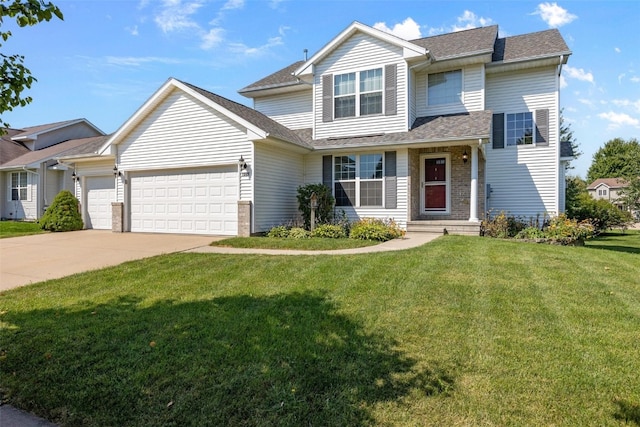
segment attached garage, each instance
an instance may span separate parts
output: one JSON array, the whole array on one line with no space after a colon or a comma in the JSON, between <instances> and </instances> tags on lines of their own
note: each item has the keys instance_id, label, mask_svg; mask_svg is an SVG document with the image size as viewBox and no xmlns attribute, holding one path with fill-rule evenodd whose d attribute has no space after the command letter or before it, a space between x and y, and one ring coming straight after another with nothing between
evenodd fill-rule
<instances>
[{"instance_id":1,"label":"attached garage","mask_svg":"<svg viewBox=\"0 0 640 427\"><path fill-rule=\"evenodd\" d=\"M187 169L134 173L130 174L130 203L131 231L140 232L228 235L237 235L238 174L236 166L201 169Z\"/></svg>"},{"instance_id":2,"label":"attached garage","mask_svg":"<svg viewBox=\"0 0 640 427\"><path fill-rule=\"evenodd\" d=\"M94 229L105 229L110 230L112 226L111 222L112 216L111 202L115 200L115 186L114 177L112 176L89 176L85 178L86 194L85 228Z\"/></svg>"}]
</instances>

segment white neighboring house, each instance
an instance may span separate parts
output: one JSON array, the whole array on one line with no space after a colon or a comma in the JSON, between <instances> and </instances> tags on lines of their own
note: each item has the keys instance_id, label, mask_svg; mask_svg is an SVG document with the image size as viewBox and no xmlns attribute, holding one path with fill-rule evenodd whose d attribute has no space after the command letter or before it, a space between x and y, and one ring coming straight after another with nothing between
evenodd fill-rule
<instances>
[{"instance_id":1,"label":"white neighboring house","mask_svg":"<svg viewBox=\"0 0 640 427\"><path fill-rule=\"evenodd\" d=\"M631 211L629 207L625 205L624 201L620 198L624 195L620 192L627 187L629 183L625 180L620 178L600 178L591 183L587 188L589 194L596 200L604 199L612 203L621 210L628 210L634 214L637 214L635 212Z\"/></svg>"},{"instance_id":2,"label":"white neighboring house","mask_svg":"<svg viewBox=\"0 0 640 427\"><path fill-rule=\"evenodd\" d=\"M102 131L85 119L76 119L67 121L35 126L22 129L5 129L6 133L0 138L0 217L4 219L25 220L35 220L40 218L58 192L64 189L73 190L72 174L67 166L59 164L55 158L65 152L82 146L89 142L89 138L103 135Z\"/></svg>"},{"instance_id":3,"label":"white neighboring house","mask_svg":"<svg viewBox=\"0 0 640 427\"><path fill-rule=\"evenodd\" d=\"M296 188L307 183L324 183L333 190L338 211L343 211L352 219L366 217L391 218L409 230L436 229L478 234L480 218L489 210L504 210L516 215L558 214L564 210L564 162L570 159L570 150L559 142L559 115L560 71L571 53L557 29L500 39L497 25L408 41L355 21L309 59L294 63L238 91L253 101L253 109L176 79L170 79L103 144L97 155L62 158L63 162L74 165L77 175L76 193L88 216L105 209L93 206L112 201L111 227L115 231L156 232L239 235L261 232L297 216Z\"/></svg>"}]
</instances>

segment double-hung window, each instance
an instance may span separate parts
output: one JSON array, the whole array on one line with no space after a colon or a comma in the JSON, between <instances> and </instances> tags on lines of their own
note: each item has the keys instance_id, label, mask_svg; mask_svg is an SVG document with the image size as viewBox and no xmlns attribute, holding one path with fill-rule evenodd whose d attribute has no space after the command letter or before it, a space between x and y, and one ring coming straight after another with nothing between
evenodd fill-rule
<instances>
[{"instance_id":1,"label":"double-hung window","mask_svg":"<svg viewBox=\"0 0 640 427\"><path fill-rule=\"evenodd\" d=\"M382 105L383 77L382 68L347 73L334 76L334 116L336 119L341 118L353 117L378 114L382 114Z\"/></svg>"},{"instance_id":2,"label":"double-hung window","mask_svg":"<svg viewBox=\"0 0 640 427\"><path fill-rule=\"evenodd\" d=\"M358 206L362 207L377 206L383 206L383 157L382 153L377 153L373 154L334 156L334 193L336 201L336 206Z\"/></svg>"},{"instance_id":3,"label":"double-hung window","mask_svg":"<svg viewBox=\"0 0 640 427\"><path fill-rule=\"evenodd\" d=\"M534 129L533 114L530 112L523 112L525 113L506 114L506 146L526 145L530 145L534 143Z\"/></svg>"},{"instance_id":4,"label":"double-hung window","mask_svg":"<svg viewBox=\"0 0 640 427\"><path fill-rule=\"evenodd\" d=\"M28 191L27 172L22 171L20 172L13 172L11 175L11 200L28 200Z\"/></svg>"},{"instance_id":5,"label":"double-hung window","mask_svg":"<svg viewBox=\"0 0 640 427\"><path fill-rule=\"evenodd\" d=\"M462 71L459 70L439 73L429 74L428 79L428 105L440 105L462 103Z\"/></svg>"}]
</instances>

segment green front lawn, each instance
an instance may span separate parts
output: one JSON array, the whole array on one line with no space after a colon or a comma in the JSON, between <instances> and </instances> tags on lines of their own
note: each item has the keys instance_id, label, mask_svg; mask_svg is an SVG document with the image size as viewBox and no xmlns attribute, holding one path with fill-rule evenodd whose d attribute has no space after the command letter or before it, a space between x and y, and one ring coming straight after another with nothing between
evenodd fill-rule
<instances>
[{"instance_id":1,"label":"green front lawn","mask_svg":"<svg viewBox=\"0 0 640 427\"><path fill-rule=\"evenodd\" d=\"M342 238L343 239L321 238L307 238L303 239L285 238L257 237L234 237L213 242L210 246L216 246L240 248L269 249L302 250L335 250L356 248L375 245L381 243L376 241Z\"/></svg>"},{"instance_id":2,"label":"green front lawn","mask_svg":"<svg viewBox=\"0 0 640 427\"><path fill-rule=\"evenodd\" d=\"M39 224L34 222L10 221L0 221L0 238L16 237L21 236L35 234L39 234L44 233Z\"/></svg>"},{"instance_id":3,"label":"green front lawn","mask_svg":"<svg viewBox=\"0 0 640 427\"><path fill-rule=\"evenodd\" d=\"M0 389L4 400L64 425L115 426L325 425L330 426L387 425L505 425L608 426L640 425L640 256L631 249L640 249L640 234L617 235L615 244L595 241L584 247L559 247L471 237L445 236L415 250L344 256L317 255L289 257L256 255L180 254L161 256L4 292L0 297Z\"/></svg>"}]
</instances>

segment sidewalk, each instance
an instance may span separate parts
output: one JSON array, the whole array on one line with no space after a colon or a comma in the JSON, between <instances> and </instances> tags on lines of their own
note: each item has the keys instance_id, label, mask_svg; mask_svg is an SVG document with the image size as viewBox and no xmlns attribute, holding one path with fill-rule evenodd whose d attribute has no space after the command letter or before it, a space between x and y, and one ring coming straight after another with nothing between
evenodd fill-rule
<instances>
[{"instance_id":1,"label":"sidewalk","mask_svg":"<svg viewBox=\"0 0 640 427\"><path fill-rule=\"evenodd\" d=\"M292 250L261 249L243 248L235 248L219 246L203 246L187 250L184 252L199 253L241 254L285 255L342 255L394 251L409 249L420 246L433 240L441 236L441 234L427 233L407 233L403 238L391 240L377 245L350 249L318 251Z\"/></svg>"},{"instance_id":2,"label":"sidewalk","mask_svg":"<svg viewBox=\"0 0 640 427\"><path fill-rule=\"evenodd\" d=\"M56 425L34 415L17 409L9 405L0 405L0 427L56 427Z\"/></svg>"}]
</instances>

